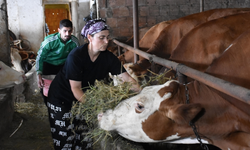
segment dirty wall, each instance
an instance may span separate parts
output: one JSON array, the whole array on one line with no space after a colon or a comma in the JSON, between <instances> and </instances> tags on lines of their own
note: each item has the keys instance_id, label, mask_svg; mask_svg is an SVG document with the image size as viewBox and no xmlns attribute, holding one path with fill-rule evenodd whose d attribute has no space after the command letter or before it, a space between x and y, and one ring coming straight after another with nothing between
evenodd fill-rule
<instances>
[{"instance_id":1,"label":"dirty wall","mask_svg":"<svg viewBox=\"0 0 250 150\"><path fill-rule=\"evenodd\" d=\"M200 12L200 0L138 0L138 19L139 25L138 23L139 28L150 27L160 22L168 20L173 20L191 14ZM105 18L108 24L111 28L111 36L121 40L126 40L133 35L133 0L99 0L99 7L100 17ZM204 11L218 8L243 8L250 7L250 1L248 0L204 0Z\"/></svg>"},{"instance_id":2,"label":"dirty wall","mask_svg":"<svg viewBox=\"0 0 250 150\"><path fill-rule=\"evenodd\" d=\"M7 13L6 0L0 0L0 29L1 27L0 34L0 47L1 45L0 52L0 61L2 61L9 66L10 66L11 62L10 57L10 50L8 36L8 32ZM13 92L13 89L6 89L4 90L0 90L0 134L2 133L11 122L13 117L14 111L14 106L13 104L14 100L11 93Z\"/></svg>"},{"instance_id":3,"label":"dirty wall","mask_svg":"<svg viewBox=\"0 0 250 150\"><path fill-rule=\"evenodd\" d=\"M43 8L41 0L6 0L7 2L8 11L9 29L15 34L18 39L24 39L29 41L29 45L31 50L35 52L37 52L44 37L44 15Z\"/></svg>"}]
</instances>

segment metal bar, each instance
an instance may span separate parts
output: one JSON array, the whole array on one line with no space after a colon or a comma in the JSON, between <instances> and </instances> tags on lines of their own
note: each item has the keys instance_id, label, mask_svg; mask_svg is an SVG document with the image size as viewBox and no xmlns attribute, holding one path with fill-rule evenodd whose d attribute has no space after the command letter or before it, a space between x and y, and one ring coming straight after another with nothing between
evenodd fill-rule
<instances>
[{"instance_id":1,"label":"metal bar","mask_svg":"<svg viewBox=\"0 0 250 150\"><path fill-rule=\"evenodd\" d=\"M178 64L174 62L170 61L167 60L159 57L157 57L154 55L149 54L136 48L134 48L130 46L120 42L114 39L113 42L119 46L120 46L133 52L149 60L152 60L155 62L163 66L166 66L167 68L171 68L175 70L176 70ZM153 60L156 60L157 58L157 61L155 61ZM167 65L164 64L167 63Z\"/></svg>"},{"instance_id":2,"label":"metal bar","mask_svg":"<svg viewBox=\"0 0 250 150\"><path fill-rule=\"evenodd\" d=\"M183 74L177 70L176 72L177 72L178 79L179 83L184 84L186 84L187 76ZM178 67L178 66L177 65L177 67Z\"/></svg>"},{"instance_id":3,"label":"metal bar","mask_svg":"<svg viewBox=\"0 0 250 150\"><path fill-rule=\"evenodd\" d=\"M185 75L201 82L213 88L233 97L240 100L244 101L248 103L250 102L250 90L245 88L223 80L218 78L196 70L186 66L182 64L177 63L158 57L154 55L149 54L138 49L134 49L134 48L123 43L119 42L116 40L114 40L114 43L134 52L139 55L158 64L159 64L168 68L173 68L171 69L176 70L181 73Z\"/></svg>"},{"instance_id":4,"label":"metal bar","mask_svg":"<svg viewBox=\"0 0 250 150\"><path fill-rule=\"evenodd\" d=\"M250 90L246 88L239 86L229 82L216 77L210 75L196 70L192 68L186 66L182 64L180 64L177 66L177 70L183 74L185 74L185 75L201 82L211 87L220 91L237 99L242 100L248 103L249 101L250 103Z\"/></svg>"},{"instance_id":5,"label":"metal bar","mask_svg":"<svg viewBox=\"0 0 250 150\"><path fill-rule=\"evenodd\" d=\"M138 36L139 38L138 33L138 0L133 0L133 27L134 37L133 35L134 39L134 48L138 48L139 47ZM139 58L139 57L135 52L134 54L134 63L136 63Z\"/></svg>"}]
</instances>

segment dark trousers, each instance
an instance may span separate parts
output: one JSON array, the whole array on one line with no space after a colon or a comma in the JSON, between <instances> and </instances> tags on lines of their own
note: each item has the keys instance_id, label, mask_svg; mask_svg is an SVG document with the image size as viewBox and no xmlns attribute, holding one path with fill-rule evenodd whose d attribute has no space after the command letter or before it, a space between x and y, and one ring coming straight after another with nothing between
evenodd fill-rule
<instances>
[{"instance_id":1,"label":"dark trousers","mask_svg":"<svg viewBox=\"0 0 250 150\"><path fill-rule=\"evenodd\" d=\"M86 121L82 120L79 120L82 118L74 119L71 124L71 120L70 122L71 114L70 112L71 108L71 104L64 103L59 101L55 101L53 98L53 102L50 102L52 98L48 98L47 107L48 107L49 117L49 121L50 123L52 136L54 144L54 149L57 150L91 150L92 148L92 140L85 137L86 133L88 132L88 128L87 124L83 125L82 124L82 123ZM78 126L78 125L80 121L82 126Z\"/></svg>"}]
</instances>

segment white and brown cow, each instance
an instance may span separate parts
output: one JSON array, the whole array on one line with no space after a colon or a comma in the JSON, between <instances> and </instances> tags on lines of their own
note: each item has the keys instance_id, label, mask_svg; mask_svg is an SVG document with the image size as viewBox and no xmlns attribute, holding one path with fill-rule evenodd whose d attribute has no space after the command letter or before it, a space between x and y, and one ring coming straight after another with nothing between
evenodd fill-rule
<instances>
[{"instance_id":1,"label":"white and brown cow","mask_svg":"<svg viewBox=\"0 0 250 150\"><path fill-rule=\"evenodd\" d=\"M103 114L99 115L99 123L101 128L105 130L116 130L119 134L128 139L138 142L160 142L164 141L168 142L174 140L180 140L184 138L196 138L195 134L189 124L190 121L194 121L199 134L202 139L224 150L250 149L250 105L232 97L224 94L198 81L193 81L186 85L181 84L174 80L171 80L162 85L157 85L146 87L137 95L122 102L113 110L109 110ZM237 38L218 59L215 60L207 70L207 73L221 78L225 80L244 87L250 89L250 59L247 58L250 56L250 31L247 31ZM189 101L188 103L186 93L189 93Z\"/></svg>"},{"instance_id":2,"label":"white and brown cow","mask_svg":"<svg viewBox=\"0 0 250 150\"><path fill-rule=\"evenodd\" d=\"M0 90L5 88L9 88L17 84L20 84L24 82L25 81L25 77L24 74L21 73L11 68L5 64L1 61L0 62Z\"/></svg>"}]
</instances>

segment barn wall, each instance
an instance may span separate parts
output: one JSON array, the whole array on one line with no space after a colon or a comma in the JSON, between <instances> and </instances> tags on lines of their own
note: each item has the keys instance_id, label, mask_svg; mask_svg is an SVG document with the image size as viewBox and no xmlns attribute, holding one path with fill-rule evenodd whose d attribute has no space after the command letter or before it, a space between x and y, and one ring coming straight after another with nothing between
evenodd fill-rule
<instances>
[{"instance_id":1,"label":"barn wall","mask_svg":"<svg viewBox=\"0 0 250 150\"><path fill-rule=\"evenodd\" d=\"M1 6L0 13L0 29L1 27L0 34L0 48L1 46L0 51L0 60L4 62L5 63L10 66L10 50L8 38L8 32L7 13L6 0L0 0L0 8Z\"/></svg>"},{"instance_id":2,"label":"barn wall","mask_svg":"<svg viewBox=\"0 0 250 150\"><path fill-rule=\"evenodd\" d=\"M139 28L150 27L158 23L163 21L176 19L191 14L200 12L200 0L138 0L138 16ZM108 24L111 28L111 36L121 40L125 39L125 40L133 35L133 0L99 0L99 9L100 17L106 19ZM250 7L250 0L211 0L204 2L204 10L208 10L218 8L241 8Z\"/></svg>"},{"instance_id":3,"label":"barn wall","mask_svg":"<svg viewBox=\"0 0 250 150\"><path fill-rule=\"evenodd\" d=\"M1 27L0 34L0 45L1 49L0 50L0 61L2 61L9 66L10 66L11 63L10 58L10 52L8 32L7 13L6 0L0 0L0 29ZM6 130L6 129L10 124L12 120L14 112L14 100L11 93L12 93L13 89L7 89L3 90L0 90L0 136L2 132Z\"/></svg>"},{"instance_id":4,"label":"barn wall","mask_svg":"<svg viewBox=\"0 0 250 150\"><path fill-rule=\"evenodd\" d=\"M78 13L78 24L79 28L78 28L79 30L78 31L79 35L82 29L85 24L85 21L84 23L83 18L89 15L90 11L90 0L79 0ZM80 34L79 39L81 44L85 43L84 42L83 38Z\"/></svg>"},{"instance_id":5,"label":"barn wall","mask_svg":"<svg viewBox=\"0 0 250 150\"><path fill-rule=\"evenodd\" d=\"M44 29L44 17L43 8L40 0L21 0L23 1L17 0L7 0L8 11L9 29L14 32L18 39L25 39L29 41L30 42L31 50L37 52L43 39Z\"/></svg>"}]
</instances>

